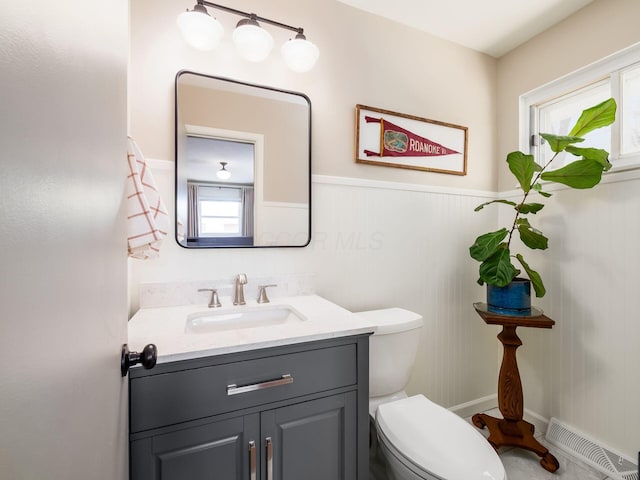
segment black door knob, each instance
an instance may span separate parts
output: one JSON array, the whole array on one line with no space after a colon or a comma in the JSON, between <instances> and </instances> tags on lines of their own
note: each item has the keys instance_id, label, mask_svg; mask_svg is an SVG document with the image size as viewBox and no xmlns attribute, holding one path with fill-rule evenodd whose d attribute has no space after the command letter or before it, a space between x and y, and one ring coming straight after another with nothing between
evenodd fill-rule
<instances>
[{"instance_id":1,"label":"black door knob","mask_svg":"<svg viewBox=\"0 0 640 480\"><path fill-rule=\"evenodd\" d=\"M141 353L135 352L130 352L127 344L124 344L122 348L121 359L121 373L123 377L127 375L130 367L139 363L146 369L154 368L157 358L157 347L153 344L149 344L145 346Z\"/></svg>"}]
</instances>

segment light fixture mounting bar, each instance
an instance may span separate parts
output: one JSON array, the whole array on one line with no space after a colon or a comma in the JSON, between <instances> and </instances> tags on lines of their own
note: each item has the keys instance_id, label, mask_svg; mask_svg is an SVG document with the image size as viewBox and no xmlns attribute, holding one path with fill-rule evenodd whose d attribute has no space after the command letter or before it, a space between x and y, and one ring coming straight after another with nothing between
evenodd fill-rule
<instances>
[{"instance_id":1,"label":"light fixture mounting bar","mask_svg":"<svg viewBox=\"0 0 640 480\"><path fill-rule=\"evenodd\" d=\"M295 27L273 20L263 17L257 15L253 13L249 13L221 5L217 4L204 0L197 0L198 4L221 10L230 13L240 16L253 19L279 27L285 29L293 31L302 34L304 29L300 27Z\"/></svg>"}]
</instances>

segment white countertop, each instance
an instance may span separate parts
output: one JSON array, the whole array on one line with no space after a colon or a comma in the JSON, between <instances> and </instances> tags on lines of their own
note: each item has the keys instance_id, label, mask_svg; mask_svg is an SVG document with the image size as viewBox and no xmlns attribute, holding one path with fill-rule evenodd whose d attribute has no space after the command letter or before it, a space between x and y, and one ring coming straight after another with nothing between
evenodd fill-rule
<instances>
[{"instance_id":1,"label":"white countertop","mask_svg":"<svg viewBox=\"0 0 640 480\"><path fill-rule=\"evenodd\" d=\"M269 304L259 304L254 301L248 301L246 306L225 306L221 308L210 309L205 305L196 305L150 308L142 308L130 319L128 327L128 343L130 351L141 351L147 343L156 344L158 355L157 363L161 363L284 345L370 333L374 332L375 328L372 324L356 316L347 310L317 295L306 295L274 299ZM304 321L279 325L228 330L211 333L184 333L188 315L197 313L216 312L232 313L247 309L272 308L279 305L290 306L304 317Z\"/></svg>"}]
</instances>

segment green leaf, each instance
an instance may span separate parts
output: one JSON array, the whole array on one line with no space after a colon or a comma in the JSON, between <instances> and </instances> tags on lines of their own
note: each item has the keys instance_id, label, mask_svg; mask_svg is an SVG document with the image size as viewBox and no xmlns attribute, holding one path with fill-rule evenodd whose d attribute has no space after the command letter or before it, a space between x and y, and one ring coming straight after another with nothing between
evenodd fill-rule
<instances>
[{"instance_id":1,"label":"green leaf","mask_svg":"<svg viewBox=\"0 0 640 480\"><path fill-rule=\"evenodd\" d=\"M531 188L539 194L546 198L550 197L553 195L551 193L545 192L542 190L542 186L538 183L537 183Z\"/></svg>"},{"instance_id":2,"label":"green leaf","mask_svg":"<svg viewBox=\"0 0 640 480\"><path fill-rule=\"evenodd\" d=\"M552 151L557 153L563 151L567 147L572 144L582 142L585 140L581 137L573 136L560 136L552 134L541 133L540 135L546 140L547 140Z\"/></svg>"},{"instance_id":3,"label":"green leaf","mask_svg":"<svg viewBox=\"0 0 640 480\"><path fill-rule=\"evenodd\" d=\"M474 243L469 249L471 257L480 262L484 261L493 254L501 243L506 237L508 233L506 228L502 228L502 229L479 236Z\"/></svg>"},{"instance_id":4,"label":"green leaf","mask_svg":"<svg viewBox=\"0 0 640 480\"><path fill-rule=\"evenodd\" d=\"M615 115L617 106L614 99L611 98L599 104L583 111L577 122L569 134L571 136L577 136L582 137L594 130L612 124L615 119Z\"/></svg>"},{"instance_id":5,"label":"green leaf","mask_svg":"<svg viewBox=\"0 0 640 480\"><path fill-rule=\"evenodd\" d=\"M544 208L544 205L539 203L525 203L518 205L515 207L518 212L522 214L528 214L530 213L535 214L543 208Z\"/></svg>"},{"instance_id":6,"label":"green leaf","mask_svg":"<svg viewBox=\"0 0 640 480\"><path fill-rule=\"evenodd\" d=\"M529 223L527 219L519 219L517 223L517 228L520 235L520 238L526 246L532 249L539 249L544 250L548 248L548 239L539 231L533 228Z\"/></svg>"},{"instance_id":7,"label":"green leaf","mask_svg":"<svg viewBox=\"0 0 640 480\"><path fill-rule=\"evenodd\" d=\"M603 149L589 148L580 148L571 146L566 148L566 151L576 156L582 156L584 159L597 161L602 165L604 171L608 171L613 165L609 162L609 152Z\"/></svg>"},{"instance_id":8,"label":"green leaf","mask_svg":"<svg viewBox=\"0 0 640 480\"><path fill-rule=\"evenodd\" d=\"M477 212L481 210L486 206L493 203L501 203L516 207L516 203L511 201L505 200L495 200L487 202L486 202L478 206L473 211Z\"/></svg>"},{"instance_id":9,"label":"green leaf","mask_svg":"<svg viewBox=\"0 0 640 480\"><path fill-rule=\"evenodd\" d=\"M601 179L603 168L601 164L594 160L578 160L556 170L548 172L544 172L540 177L544 180L551 181L564 184L570 187L578 189L584 189L591 188L599 183Z\"/></svg>"},{"instance_id":10,"label":"green leaf","mask_svg":"<svg viewBox=\"0 0 640 480\"><path fill-rule=\"evenodd\" d=\"M542 297L546 294L546 290L542 281L541 277L538 272L534 271L525 261L521 254L517 254L516 257L523 267L527 274L535 291L536 297Z\"/></svg>"},{"instance_id":11,"label":"green leaf","mask_svg":"<svg viewBox=\"0 0 640 480\"><path fill-rule=\"evenodd\" d=\"M526 155L522 152L516 151L508 154L507 161L510 170L519 182L522 189L525 193L529 191L531 186L531 181L536 170L536 166L533 155Z\"/></svg>"},{"instance_id":12,"label":"green leaf","mask_svg":"<svg viewBox=\"0 0 640 480\"><path fill-rule=\"evenodd\" d=\"M502 287L507 285L521 272L512 265L510 258L510 252L505 243L481 264L479 268L480 278L478 283L486 283Z\"/></svg>"}]
</instances>

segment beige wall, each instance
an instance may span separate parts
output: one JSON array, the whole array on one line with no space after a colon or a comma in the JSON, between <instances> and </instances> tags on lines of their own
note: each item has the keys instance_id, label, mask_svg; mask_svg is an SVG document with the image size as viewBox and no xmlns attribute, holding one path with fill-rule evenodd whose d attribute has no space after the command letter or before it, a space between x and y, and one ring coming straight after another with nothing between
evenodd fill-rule
<instances>
[{"instance_id":1,"label":"beige wall","mask_svg":"<svg viewBox=\"0 0 640 480\"><path fill-rule=\"evenodd\" d=\"M553 416L635 459L640 445L640 388L636 368L640 363L640 351L637 346L640 330L637 320L637 273L640 255L636 247L640 229L638 191L640 184L639 175L613 175L614 183L606 183L591 191L560 190L544 202L548 207L538 215L536 224L550 239L550 250L526 256L532 265L538 266L547 288L547 296L536 302L557 322L553 330L523 329L521 335L524 345L518 352L525 391L525 406L547 417ZM636 0L597 0L574 15L500 59L498 63L498 151L501 160L510 151L518 149L518 97L528 91L640 41L640 3ZM500 159L499 190L512 190L516 184Z\"/></svg>"},{"instance_id":2,"label":"beige wall","mask_svg":"<svg viewBox=\"0 0 640 480\"><path fill-rule=\"evenodd\" d=\"M309 204L309 195L307 179L309 174L308 167L309 152L307 139L308 135L309 114L307 106L260 97L221 91L181 84L179 99L180 120L189 125L264 134L263 201ZM302 179L301 181L287 183L287 179ZM301 141L291 141L292 137Z\"/></svg>"},{"instance_id":3,"label":"beige wall","mask_svg":"<svg viewBox=\"0 0 640 480\"><path fill-rule=\"evenodd\" d=\"M516 184L506 165L504 160L509 152L519 149L518 140L518 118L519 96L525 93L640 41L640 30L637 23L640 18L640 0L597 0L596 1L499 59L497 79L498 84L497 145L499 167L498 172L498 185L500 191L513 189Z\"/></svg>"},{"instance_id":4,"label":"beige wall","mask_svg":"<svg viewBox=\"0 0 640 480\"><path fill-rule=\"evenodd\" d=\"M313 173L320 174L489 190L495 189L495 150L496 60L487 56L333 1L302 0L298 1L274 0L266 4L253 0L234 1L234 8L251 11L292 24L304 26L306 35L322 50L315 70L305 75L288 72L279 55L279 45L291 37L286 30L270 29L277 44L269 60L260 64L250 64L237 56L229 39L238 17L221 12L213 12L226 28L225 38L216 52L204 53L191 50L180 37L175 21L177 13L193 6L190 0L136 0L131 2L130 132L148 158L173 159L173 84L176 71L185 69L304 93L310 97L313 111ZM354 160L354 129L355 107L358 103L469 127L468 173L467 177L356 164Z\"/></svg>"}]
</instances>

